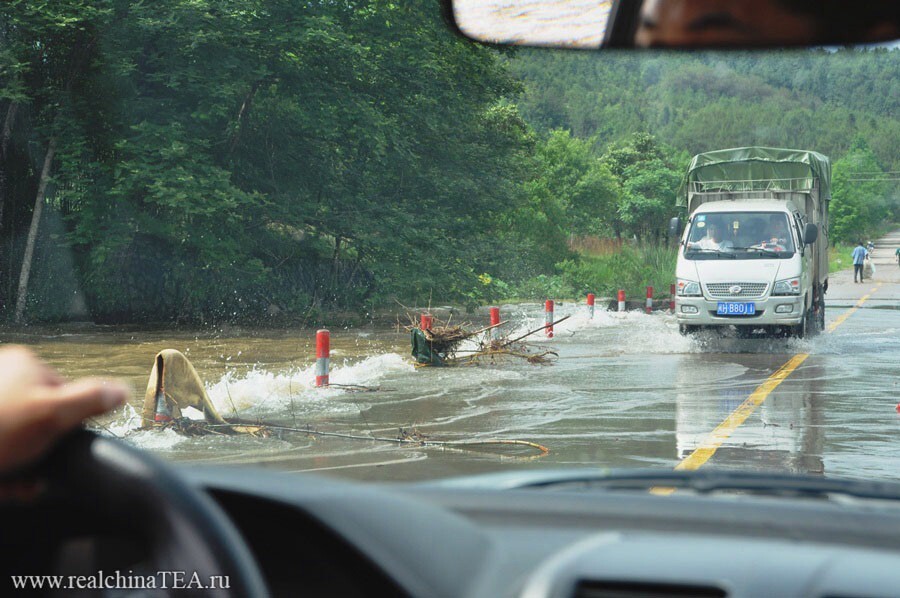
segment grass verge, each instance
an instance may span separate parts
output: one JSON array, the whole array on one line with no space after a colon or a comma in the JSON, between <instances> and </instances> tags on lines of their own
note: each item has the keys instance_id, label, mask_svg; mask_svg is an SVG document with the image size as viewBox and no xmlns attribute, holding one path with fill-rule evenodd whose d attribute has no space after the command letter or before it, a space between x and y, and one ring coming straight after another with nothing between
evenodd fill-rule
<instances>
[{"instance_id":1,"label":"grass verge","mask_svg":"<svg viewBox=\"0 0 900 598\"><path fill-rule=\"evenodd\" d=\"M855 245L844 243L838 243L829 247L829 273L837 272L842 270L851 269L853 265L851 255Z\"/></svg>"}]
</instances>

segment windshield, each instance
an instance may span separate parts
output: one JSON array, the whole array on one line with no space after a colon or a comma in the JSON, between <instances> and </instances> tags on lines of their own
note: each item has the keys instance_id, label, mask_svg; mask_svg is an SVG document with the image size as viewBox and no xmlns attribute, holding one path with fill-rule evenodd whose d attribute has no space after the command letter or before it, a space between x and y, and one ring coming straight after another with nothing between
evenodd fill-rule
<instances>
[{"instance_id":1,"label":"windshield","mask_svg":"<svg viewBox=\"0 0 900 598\"><path fill-rule=\"evenodd\" d=\"M785 259L794 256L795 244L788 214L781 212L715 212L694 214L684 248L684 256L689 259L746 259L769 258Z\"/></svg>"},{"instance_id":2,"label":"windshield","mask_svg":"<svg viewBox=\"0 0 900 598\"><path fill-rule=\"evenodd\" d=\"M25 344L67 378L97 376L123 379L132 392L127 405L88 421L89 428L185 464L246 465L375 481L400 481L548 468L732 468L894 479L898 457L895 371L900 352L899 228L900 48L814 48L772 52L557 51L479 46L452 34L434 2L232 2L157 0L150 2L0 2L0 344ZM668 222L691 217L679 204L691 157L709 153L698 194L744 193L760 201L772 192L811 215L804 193L828 192L813 223L819 238L795 261L802 226L793 213L698 209L681 248ZM788 173L736 165L716 175L716 150L749 148L728 153L730 160L792 162ZM802 187L768 185L757 173L774 180L803 180Z\"/></svg>"}]
</instances>

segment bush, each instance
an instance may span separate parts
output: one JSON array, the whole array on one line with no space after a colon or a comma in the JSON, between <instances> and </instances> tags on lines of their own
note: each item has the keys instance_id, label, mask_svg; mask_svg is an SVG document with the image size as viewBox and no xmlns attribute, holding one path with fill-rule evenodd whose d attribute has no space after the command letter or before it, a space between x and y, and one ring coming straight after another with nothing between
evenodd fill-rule
<instances>
[{"instance_id":1,"label":"bush","mask_svg":"<svg viewBox=\"0 0 900 598\"><path fill-rule=\"evenodd\" d=\"M623 246L618 252L601 255L580 256L557 264L558 274L553 276L539 275L514 288L518 297L530 299L559 298L576 298L592 292L601 296L613 297L619 289L624 289L629 297L643 297L647 286L653 286L657 296L668 295L669 287L674 281L677 248L651 245Z\"/></svg>"},{"instance_id":2,"label":"bush","mask_svg":"<svg viewBox=\"0 0 900 598\"><path fill-rule=\"evenodd\" d=\"M675 267L677 254L676 249L660 246L646 245L644 246L626 246L618 253L601 256L582 256L576 260L569 260L559 265L563 277L579 296L591 292L606 296L614 296L617 290L624 289L629 297L643 297L647 286L653 286L657 295L667 295L669 286L674 280Z\"/></svg>"},{"instance_id":3,"label":"bush","mask_svg":"<svg viewBox=\"0 0 900 598\"><path fill-rule=\"evenodd\" d=\"M560 275L543 275L543 274L527 280L511 289L510 297L506 299L519 299L542 300L550 298L560 299L565 298L574 298L576 293L572 286Z\"/></svg>"}]
</instances>

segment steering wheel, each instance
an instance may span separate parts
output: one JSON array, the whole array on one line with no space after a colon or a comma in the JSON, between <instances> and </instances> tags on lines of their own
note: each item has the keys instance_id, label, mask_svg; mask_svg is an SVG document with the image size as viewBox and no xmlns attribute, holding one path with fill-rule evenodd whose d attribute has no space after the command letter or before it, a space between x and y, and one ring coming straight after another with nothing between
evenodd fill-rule
<instances>
[{"instance_id":1,"label":"steering wheel","mask_svg":"<svg viewBox=\"0 0 900 598\"><path fill-rule=\"evenodd\" d=\"M780 252L786 251L786 245L782 244L782 240L773 238L768 240L762 241L751 247L755 248L762 249L771 251Z\"/></svg>"},{"instance_id":2,"label":"steering wheel","mask_svg":"<svg viewBox=\"0 0 900 598\"><path fill-rule=\"evenodd\" d=\"M146 549L141 567L149 572L183 572L182 588L189 591L175 591L174 595L256 596L265 597L269 595L257 564L236 528L213 500L185 481L168 464L125 443L80 430L61 441L50 454L31 470L16 477L40 481L43 489L39 496L22 505L0 505L0 522L5 530L0 541L0 557L11 557L28 570L9 572L15 574L48 574L52 571L33 569L59 560L47 561L47 537L41 537L41 522L50 519L55 523L43 525L43 533L51 535L63 528L77 527L82 535L96 533L101 529L129 539L140 538ZM29 552L43 556L37 564L28 559ZM169 576L167 588L174 589L175 578ZM197 579L201 585L186 585ZM1 583L10 583L8 575Z\"/></svg>"}]
</instances>

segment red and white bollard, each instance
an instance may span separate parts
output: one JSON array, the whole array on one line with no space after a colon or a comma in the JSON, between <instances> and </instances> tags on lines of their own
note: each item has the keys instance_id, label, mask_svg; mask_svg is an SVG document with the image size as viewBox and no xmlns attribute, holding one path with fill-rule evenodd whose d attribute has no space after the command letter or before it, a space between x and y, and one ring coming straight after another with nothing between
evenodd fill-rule
<instances>
[{"instance_id":1,"label":"red and white bollard","mask_svg":"<svg viewBox=\"0 0 900 598\"><path fill-rule=\"evenodd\" d=\"M645 309L647 314L651 314L653 305L653 294L654 290L652 286L648 286L646 290L646 300Z\"/></svg>"},{"instance_id":2,"label":"red and white bollard","mask_svg":"<svg viewBox=\"0 0 900 598\"><path fill-rule=\"evenodd\" d=\"M490 307L490 325L493 327L500 325L500 312L499 307ZM491 328L489 338L492 340L499 340L499 333L498 328Z\"/></svg>"},{"instance_id":3,"label":"red and white bollard","mask_svg":"<svg viewBox=\"0 0 900 598\"><path fill-rule=\"evenodd\" d=\"M552 324L554 320L554 302L551 300L547 300L545 303L545 314L546 334L548 338L553 338L554 334Z\"/></svg>"},{"instance_id":4,"label":"red and white bollard","mask_svg":"<svg viewBox=\"0 0 900 598\"><path fill-rule=\"evenodd\" d=\"M423 313L420 317L420 330L430 330L433 326L434 318L432 314Z\"/></svg>"},{"instance_id":5,"label":"red and white bollard","mask_svg":"<svg viewBox=\"0 0 900 598\"><path fill-rule=\"evenodd\" d=\"M173 420L171 409L170 409L166 400L164 392L160 390L156 396L156 409L154 418L154 422L161 423L169 422Z\"/></svg>"},{"instance_id":6,"label":"red and white bollard","mask_svg":"<svg viewBox=\"0 0 900 598\"><path fill-rule=\"evenodd\" d=\"M676 285L671 283L670 288L670 297L669 308L672 313L675 313Z\"/></svg>"},{"instance_id":7,"label":"red and white bollard","mask_svg":"<svg viewBox=\"0 0 900 598\"><path fill-rule=\"evenodd\" d=\"M618 312L624 312L626 308L625 309L625 304L626 298L624 290L618 290Z\"/></svg>"},{"instance_id":8,"label":"red and white bollard","mask_svg":"<svg viewBox=\"0 0 900 598\"><path fill-rule=\"evenodd\" d=\"M587 301L588 311L590 319L594 318L595 300L595 295L592 293L588 293L587 297Z\"/></svg>"},{"instance_id":9,"label":"red and white bollard","mask_svg":"<svg viewBox=\"0 0 900 598\"><path fill-rule=\"evenodd\" d=\"M330 337L330 332L325 329L317 330L316 339L316 350L315 383L316 387L325 387L329 385Z\"/></svg>"}]
</instances>

